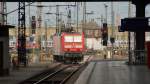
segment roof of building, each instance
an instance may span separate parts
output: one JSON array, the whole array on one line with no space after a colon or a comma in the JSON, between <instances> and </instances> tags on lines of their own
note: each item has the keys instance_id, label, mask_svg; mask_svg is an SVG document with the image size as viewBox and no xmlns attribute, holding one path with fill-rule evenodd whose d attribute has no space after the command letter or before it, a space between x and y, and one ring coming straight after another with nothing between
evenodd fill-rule
<instances>
[{"instance_id":1,"label":"roof of building","mask_svg":"<svg viewBox=\"0 0 150 84\"><path fill-rule=\"evenodd\" d=\"M0 25L0 28L14 28L16 26L8 25Z\"/></svg>"}]
</instances>

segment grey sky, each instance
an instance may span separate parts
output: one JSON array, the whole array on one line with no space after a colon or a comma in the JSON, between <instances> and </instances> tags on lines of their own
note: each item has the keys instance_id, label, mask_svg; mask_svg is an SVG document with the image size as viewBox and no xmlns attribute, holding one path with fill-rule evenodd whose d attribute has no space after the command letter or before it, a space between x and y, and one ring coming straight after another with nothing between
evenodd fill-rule
<instances>
[{"instance_id":1,"label":"grey sky","mask_svg":"<svg viewBox=\"0 0 150 84\"><path fill-rule=\"evenodd\" d=\"M95 19L98 23L100 23L100 20L96 20L97 19L95 18L101 17L101 15L105 16L105 14L104 3L108 5L108 22L110 25L111 21L111 3L109 2L105 3L107 2L87 2L87 12L94 11L94 14L92 15L88 15L87 18L88 22L91 19ZM115 17L118 13L119 14L121 18L129 17L128 16L128 2L114 2L114 7ZM44 24L44 20L47 19L49 19L48 25L53 25L54 27L56 20L55 22L55 17L57 16L53 15L49 15L49 16L44 13L47 13L49 11L53 13L57 12L56 11L55 8L43 8L42 15L43 21L42 25ZM13 13L8 15L8 23L11 24L17 25L17 23L18 11L17 11ZM9 2L7 3L8 7L7 5L8 10L7 10L8 12L13 10L17 8L18 6L19 5L15 2ZM65 4L69 4L69 2L64 3L60 2L55 3L53 2L45 2L41 3L44 5L48 5ZM76 8L71 7L72 11L72 20L76 22ZM31 17L32 15L37 16L37 8L35 7L31 7L31 13L30 11ZM79 18L79 23L82 19L83 12L82 10L83 4L81 5L80 3ZM150 17L150 6L149 4L146 8L146 16ZM28 11L28 7L26 7L26 22L28 27L29 22L28 18L29 13ZM64 12L62 13L67 14L67 7L60 7L60 12ZM132 5L132 16L135 16L135 7L136 6ZM66 23L67 18L66 16L62 16L62 17L65 21ZM72 4L74 4L73 1ZM38 3L33 3L36 4Z\"/></svg>"}]
</instances>

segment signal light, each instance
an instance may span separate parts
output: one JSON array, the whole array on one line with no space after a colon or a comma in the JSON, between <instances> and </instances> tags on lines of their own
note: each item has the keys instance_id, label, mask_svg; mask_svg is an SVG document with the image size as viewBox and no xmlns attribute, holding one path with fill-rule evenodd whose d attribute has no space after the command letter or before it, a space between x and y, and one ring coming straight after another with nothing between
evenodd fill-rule
<instances>
[{"instance_id":1,"label":"signal light","mask_svg":"<svg viewBox=\"0 0 150 84\"><path fill-rule=\"evenodd\" d=\"M103 23L102 34L102 41L103 39L102 44L105 46L107 46L108 36L108 32L107 23Z\"/></svg>"},{"instance_id":2,"label":"signal light","mask_svg":"<svg viewBox=\"0 0 150 84\"><path fill-rule=\"evenodd\" d=\"M36 32L36 23L35 16L32 16L31 29L32 27L32 34L35 34Z\"/></svg>"},{"instance_id":3,"label":"signal light","mask_svg":"<svg viewBox=\"0 0 150 84\"><path fill-rule=\"evenodd\" d=\"M34 29L32 29L32 34L35 34L36 32L36 30Z\"/></svg>"},{"instance_id":4,"label":"signal light","mask_svg":"<svg viewBox=\"0 0 150 84\"><path fill-rule=\"evenodd\" d=\"M104 45L102 46L107 46L107 40L103 40L102 44Z\"/></svg>"},{"instance_id":5,"label":"signal light","mask_svg":"<svg viewBox=\"0 0 150 84\"><path fill-rule=\"evenodd\" d=\"M110 37L110 42L113 44L115 42L115 38L114 37Z\"/></svg>"}]
</instances>

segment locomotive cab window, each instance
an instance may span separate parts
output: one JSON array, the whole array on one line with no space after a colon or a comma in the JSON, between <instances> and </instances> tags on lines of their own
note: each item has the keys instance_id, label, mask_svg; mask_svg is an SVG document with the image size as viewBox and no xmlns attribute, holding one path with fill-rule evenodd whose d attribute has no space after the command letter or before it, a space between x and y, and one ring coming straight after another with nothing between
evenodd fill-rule
<instances>
[{"instance_id":1,"label":"locomotive cab window","mask_svg":"<svg viewBox=\"0 0 150 84\"><path fill-rule=\"evenodd\" d=\"M73 36L66 36L64 37L65 41L66 42L73 42Z\"/></svg>"},{"instance_id":2,"label":"locomotive cab window","mask_svg":"<svg viewBox=\"0 0 150 84\"><path fill-rule=\"evenodd\" d=\"M82 36L74 36L74 42L82 42Z\"/></svg>"}]
</instances>

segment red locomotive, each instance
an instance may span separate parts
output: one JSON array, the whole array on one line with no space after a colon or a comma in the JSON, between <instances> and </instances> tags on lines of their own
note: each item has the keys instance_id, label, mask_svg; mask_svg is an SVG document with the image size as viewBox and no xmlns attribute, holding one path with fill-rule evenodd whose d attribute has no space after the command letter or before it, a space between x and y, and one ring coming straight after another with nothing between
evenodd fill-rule
<instances>
[{"instance_id":1,"label":"red locomotive","mask_svg":"<svg viewBox=\"0 0 150 84\"><path fill-rule=\"evenodd\" d=\"M54 60L58 61L69 62L79 62L83 60L84 44L84 35L83 33L71 32L63 32L60 34L55 34L53 37L53 44L54 50L53 54Z\"/></svg>"}]
</instances>

